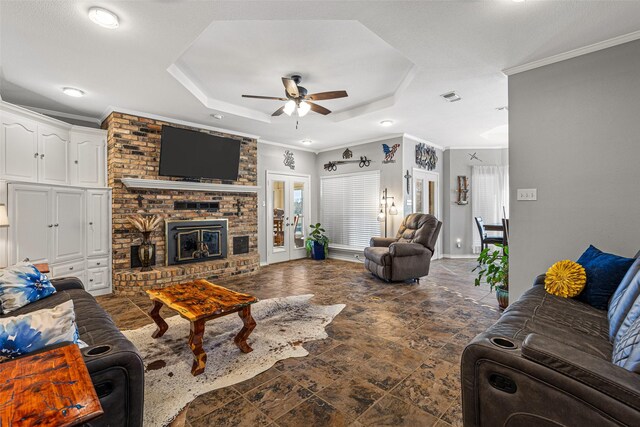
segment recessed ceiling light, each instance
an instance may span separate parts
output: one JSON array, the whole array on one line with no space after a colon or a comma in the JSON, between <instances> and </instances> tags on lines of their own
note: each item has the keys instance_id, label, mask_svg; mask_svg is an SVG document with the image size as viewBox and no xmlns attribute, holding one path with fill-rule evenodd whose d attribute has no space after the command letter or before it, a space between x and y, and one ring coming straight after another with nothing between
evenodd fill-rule
<instances>
[{"instance_id":1,"label":"recessed ceiling light","mask_svg":"<svg viewBox=\"0 0 640 427\"><path fill-rule=\"evenodd\" d=\"M218 120L221 120L224 116L220 114L211 114L211 118L212 117Z\"/></svg>"},{"instance_id":2,"label":"recessed ceiling light","mask_svg":"<svg viewBox=\"0 0 640 427\"><path fill-rule=\"evenodd\" d=\"M90 19L95 23L105 28L111 29L115 29L119 27L119 21L117 15L110 11L102 8L96 7L91 7L88 14Z\"/></svg>"},{"instance_id":3,"label":"recessed ceiling light","mask_svg":"<svg viewBox=\"0 0 640 427\"><path fill-rule=\"evenodd\" d=\"M310 145L312 144L312 140L308 139L305 139L300 142L304 145Z\"/></svg>"},{"instance_id":4,"label":"recessed ceiling light","mask_svg":"<svg viewBox=\"0 0 640 427\"><path fill-rule=\"evenodd\" d=\"M384 120L379 123L379 124L384 127L388 127L393 125L394 122L391 120Z\"/></svg>"},{"instance_id":5,"label":"recessed ceiling light","mask_svg":"<svg viewBox=\"0 0 640 427\"><path fill-rule=\"evenodd\" d=\"M70 87L64 87L62 90L64 94L65 94L72 97L80 97L84 96L85 92L79 89Z\"/></svg>"}]
</instances>

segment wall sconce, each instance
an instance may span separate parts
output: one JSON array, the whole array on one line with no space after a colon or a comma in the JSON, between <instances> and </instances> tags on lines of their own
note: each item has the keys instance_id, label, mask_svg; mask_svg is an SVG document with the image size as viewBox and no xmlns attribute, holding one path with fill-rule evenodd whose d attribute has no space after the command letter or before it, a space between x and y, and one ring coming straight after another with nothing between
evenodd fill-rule
<instances>
[{"instance_id":1,"label":"wall sconce","mask_svg":"<svg viewBox=\"0 0 640 427\"><path fill-rule=\"evenodd\" d=\"M0 204L0 227L9 227L9 221L7 209L6 205L2 204Z\"/></svg>"},{"instance_id":2,"label":"wall sconce","mask_svg":"<svg viewBox=\"0 0 640 427\"><path fill-rule=\"evenodd\" d=\"M387 215L397 215L398 213L397 207L395 205L394 196L388 196L388 191L386 187L382 193L381 204L381 208L379 213L376 219L380 222L384 221L385 227L384 237L387 237L388 225L387 219ZM389 199L393 200L389 206Z\"/></svg>"}]
</instances>

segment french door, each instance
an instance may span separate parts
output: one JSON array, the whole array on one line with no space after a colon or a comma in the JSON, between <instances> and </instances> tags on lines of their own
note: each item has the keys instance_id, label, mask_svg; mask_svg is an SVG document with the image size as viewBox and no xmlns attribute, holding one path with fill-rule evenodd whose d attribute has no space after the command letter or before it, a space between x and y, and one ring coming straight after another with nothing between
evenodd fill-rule
<instances>
[{"instance_id":1,"label":"french door","mask_svg":"<svg viewBox=\"0 0 640 427\"><path fill-rule=\"evenodd\" d=\"M439 174L421 169L413 168L413 213L427 213L433 215L441 221L441 217L439 203ZM439 259L441 251L440 248L441 243L442 229L435 248L434 259Z\"/></svg>"},{"instance_id":2,"label":"french door","mask_svg":"<svg viewBox=\"0 0 640 427\"><path fill-rule=\"evenodd\" d=\"M267 192L266 196L267 206L266 212L267 218L267 260L268 264L302 258L306 257L305 240L308 233L310 217L310 177L305 175L295 175L267 172Z\"/></svg>"}]
</instances>

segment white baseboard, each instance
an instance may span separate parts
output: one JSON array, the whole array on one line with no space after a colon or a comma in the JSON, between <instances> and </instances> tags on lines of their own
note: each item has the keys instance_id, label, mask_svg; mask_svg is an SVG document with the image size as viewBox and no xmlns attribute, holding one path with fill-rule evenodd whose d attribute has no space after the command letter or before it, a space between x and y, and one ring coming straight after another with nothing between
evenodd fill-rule
<instances>
[{"instance_id":1,"label":"white baseboard","mask_svg":"<svg viewBox=\"0 0 640 427\"><path fill-rule=\"evenodd\" d=\"M260 264L259 264L261 267L269 265L268 262L264 261L260 261Z\"/></svg>"},{"instance_id":2,"label":"white baseboard","mask_svg":"<svg viewBox=\"0 0 640 427\"><path fill-rule=\"evenodd\" d=\"M445 254L444 253L443 258L454 259L477 259L478 255L470 254Z\"/></svg>"},{"instance_id":3,"label":"white baseboard","mask_svg":"<svg viewBox=\"0 0 640 427\"><path fill-rule=\"evenodd\" d=\"M349 257L348 255L338 254L340 255L332 254L330 253L328 257L328 258L357 263L363 264L365 262L361 259L358 259L354 257Z\"/></svg>"}]
</instances>

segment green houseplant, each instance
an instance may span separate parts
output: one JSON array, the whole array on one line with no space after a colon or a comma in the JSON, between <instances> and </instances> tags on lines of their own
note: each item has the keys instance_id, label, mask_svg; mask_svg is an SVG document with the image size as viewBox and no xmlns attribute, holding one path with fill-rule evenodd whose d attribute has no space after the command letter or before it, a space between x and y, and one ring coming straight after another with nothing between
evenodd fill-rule
<instances>
[{"instance_id":1,"label":"green houseplant","mask_svg":"<svg viewBox=\"0 0 640 427\"><path fill-rule=\"evenodd\" d=\"M310 225L311 231L305 241L305 247L307 251L307 255L317 260L324 260L328 255L328 249L329 241L328 237L324 234L325 230L319 222L313 225Z\"/></svg>"},{"instance_id":2,"label":"green houseplant","mask_svg":"<svg viewBox=\"0 0 640 427\"><path fill-rule=\"evenodd\" d=\"M477 259L479 265L471 271L479 270L478 275L475 279L475 286L479 286L482 280L489 284L491 291L496 290L496 295L500 309L505 309L508 305L508 288L509 266L509 253L508 246L496 244L497 249L484 248Z\"/></svg>"}]
</instances>

